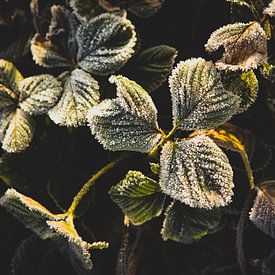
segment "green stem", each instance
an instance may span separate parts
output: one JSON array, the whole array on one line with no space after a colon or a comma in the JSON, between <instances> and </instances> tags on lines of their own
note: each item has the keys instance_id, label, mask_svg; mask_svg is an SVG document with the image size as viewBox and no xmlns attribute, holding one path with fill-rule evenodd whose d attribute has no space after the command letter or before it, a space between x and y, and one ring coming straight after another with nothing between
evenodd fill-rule
<instances>
[{"instance_id":1,"label":"green stem","mask_svg":"<svg viewBox=\"0 0 275 275\"><path fill-rule=\"evenodd\" d=\"M90 189L91 187L95 182L97 180L103 175L115 166L124 159L125 159L125 156L122 156L116 160L109 163L107 165L102 168L95 174L85 183L81 189L74 198L72 203L67 212L67 215L70 216L74 217L74 214L77 207L80 202Z\"/></svg>"},{"instance_id":2,"label":"green stem","mask_svg":"<svg viewBox=\"0 0 275 275\"><path fill-rule=\"evenodd\" d=\"M241 150L243 151L240 151L240 154L244 164L247 174L249 181L250 188L252 191L255 187L253 172L251 168L249 160L245 150Z\"/></svg>"}]
</instances>

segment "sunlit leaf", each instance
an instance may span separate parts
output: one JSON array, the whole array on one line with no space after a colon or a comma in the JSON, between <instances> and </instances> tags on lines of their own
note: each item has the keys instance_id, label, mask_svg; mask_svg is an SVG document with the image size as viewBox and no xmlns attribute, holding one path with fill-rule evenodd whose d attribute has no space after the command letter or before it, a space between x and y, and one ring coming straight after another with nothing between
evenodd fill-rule
<instances>
[{"instance_id":1,"label":"sunlit leaf","mask_svg":"<svg viewBox=\"0 0 275 275\"><path fill-rule=\"evenodd\" d=\"M186 61L178 63L169 79L172 100L173 122L174 125L180 125L181 128L185 130L204 129L214 128L230 119L232 115L238 111L240 99L238 96L226 91L222 85L219 74L215 68L212 62L208 62L201 58L193 58Z\"/></svg>"},{"instance_id":2,"label":"sunlit leaf","mask_svg":"<svg viewBox=\"0 0 275 275\"><path fill-rule=\"evenodd\" d=\"M64 84L64 90L62 95L57 104L49 111L49 115L52 120L57 124L66 126L71 127L71 126L76 127L82 125L86 123L87 114L91 107L96 106L99 102L99 86L97 81L88 73L80 69L75 69L67 79Z\"/></svg>"},{"instance_id":3,"label":"sunlit leaf","mask_svg":"<svg viewBox=\"0 0 275 275\"><path fill-rule=\"evenodd\" d=\"M218 146L209 138L202 135L200 135L190 139L176 142L167 142L163 147L160 160L161 169L160 174L160 185L164 193L181 202L193 207L210 209L214 207L224 206L229 204L233 195L233 174L232 169L226 156Z\"/></svg>"},{"instance_id":4,"label":"sunlit leaf","mask_svg":"<svg viewBox=\"0 0 275 275\"><path fill-rule=\"evenodd\" d=\"M240 105L240 110L238 111L242 112L246 111L255 101L257 97L259 86L257 78L253 71L254 70L250 70L246 72L231 72L227 73L223 82L225 88L232 93L237 95L242 99Z\"/></svg>"},{"instance_id":5,"label":"sunlit leaf","mask_svg":"<svg viewBox=\"0 0 275 275\"><path fill-rule=\"evenodd\" d=\"M135 225L142 224L151 219L161 214L165 198L165 195L161 194L161 189L158 183L154 180L148 177L144 176L141 172L135 171L129 171L123 180L116 185L117 186L112 187L109 193L113 201L118 204L121 209L125 215L127 215L131 222Z\"/></svg>"},{"instance_id":6,"label":"sunlit leaf","mask_svg":"<svg viewBox=\"0 0 275 275\"><path fill-rule=\"evenodd\" d=\"M29 114L18 108L15 110L9 109L0 113L0 140L2 143L2 148L6 151L10 153L20 152L28 147L31 140L32 140L34 129L34 123L32 119Z\"/></svg>"},{"instance_id":7,"label":"sunlit leaf","mask_svg":"<svg viewBox=\"0 0 275 275\"><path fill-rule=\"evenodd\" d=\"M274 17L275 15L275 0L273 0L269 3L268 7L265 8L263 12L265 14L270 15L268 16Z\"/></svg>"},{"instance_id":8,"label":"sunlit leaf","mask_svg":"<svg viewBox=\"0 0 275 275\"><path fill-rule=\"evenodd\" d=\"M53 107L59 98L62 92L62 88L60 84L55 77L47 74L41 74L43 75L34 76L26 78L20 82L19 87L20 93L19 102L19 106L26 112L30 114L41 114L46 113L49 109Z\"/></svg>"},{"instance_id":9,"label":"sunlit leaf","mask_svg":"<svg viewBox=\"0 0 275 275\"><path fill-rule=\"evenodd\" d=\"M219 226L221 219L221 212L217 209L213 209L209 210L193 208L184 205L177 201L173 201L166 211L165 217L162 228L161 233L164 240L170 239L179 242L183 243L188 244L200 239Z\"/></svg>"},{"instance_id":10,"label":"sunlit leaf","mask_svg":"<svg viewBox=\"0 0 275 275\"><path fill-rule=\"evenodd\" d=\"M111 100L109 99L105 100L94 108L92 108L88 115L88 120L90 125L91 131L103 146L107 149L115 151L125 150L130 151L145 152L149 152L159 140L161 136L158 128L157 119L157 110L151 98L145 90L133 81L121 76L112 76L109 82L117 84L117 98Z\"/></svg>"},{"instance_id":11,"label":"sunlit leaf","mask_svg":"<svg viewBox=\"0 0 275 275\"><path fill-rule=\"evenodd\" d=\"M165 82L173 67L177 52L175 48L164 45L159 45L144 50L136 55L131 65L130 69L129 75L144 88L149 92L153 91L161 86Z\"/></svg>"},{"instance_id":12,"label":"sunlit leaf","mask_svg":"<svg viewBox=\"0 0 275 275\"><path fill-rule=\"evenodd\" d=\"M222 59L216 62L216 66L221 70L225 70L227 69L235 71L236 70L243 70L245 71L256 68L260 65L266 63L267 59L267 38L265 32L262 28L259 23L255 22L251 22L249 23L238 23L230 24L220 28L212 33L205 47L208 52L212 52L217 50L220 46L224 47L225 51Z\"/></svg>"},{"instance_id":13,"label":"sunlit leaf","mask_svg":"<svg viewBox=\"0 0 275 275\"><path fill-rule=\"evenodd\" d=\"M257 195L255 199L254 203L249 215L250 219L255 225L255 226L261 230L265 233L269 235L275 240L275 181L267 181L257 186Z\"/></svg>"},{"instance_id":14,"label":"sunlit leaf","mask_svg":"<svg viewBox=\"0 0 275 275\"><path fill-rule=\"evenodd\" d=\"M76 37L79 48L77 58L80 67L89 72L101 75L107 75L113 73L123 66L129 58L133 55L136 42L136 35L134 27L128 19L111 14L106 13L94 18L87 23L84 23L78 28Z\"/></svg>"}]
</instances>

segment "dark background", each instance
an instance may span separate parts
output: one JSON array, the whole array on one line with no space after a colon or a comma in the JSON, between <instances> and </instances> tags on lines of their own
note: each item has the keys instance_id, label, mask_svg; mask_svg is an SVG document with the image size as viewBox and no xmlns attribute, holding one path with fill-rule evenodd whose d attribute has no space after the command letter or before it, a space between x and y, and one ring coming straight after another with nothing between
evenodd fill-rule
<instances>
[{"instance_id":1,"label":"dark background","mask_svg":"<svg viewBox=\"0 0 275 275\"><path fill-rule=\"evenodd\" d=\"M57 198L63 209L67 207L74 195L88 178L115 155L104 151L90 134L88 127L72 130L55 126L46 117L38 117L35 137L29 149L22 153L14 155L2 154L0 168L2 174L7 176L17 190L31 196L39 201L54 212L60 211L50 196ZM235 247L236 227L241 207L248 190L248 183L239 159L236 154L229 154L233 167L238 167L235 171L236 196L233 210L224 215L223 224L220 231L210 234L192 245L184 245L169 241L163 242L159 233L164 215L142 226L130 228L127 250L129 275L194 275L198 274L211 275L221 274L235 275L240 274L237 263ZM141 37L141 49L160 44L165 44L175 47L179 52L177 61L200 56L210 59L216 58L205 53L204 46L212 31L231 22L230 5L223 0L167 0L163 7L154 17L143 19L129 14ZM118 254L126 230L123 225L123 216L120 210L108 196L108 190L121 179L128 169L139 169L150 175L148 161L144 156L137 154L130 160L119 166L98 181L89 200L93 201L76 224L84 240L91 241L95 239L110 241L110 249L93 252L94 269L89 274L106 275L115 274ZM17 274L40 274L75 274L70 264L56 248L51 241L42 241L32 236L31 232L4 210L0 208L0 274L11 274L11 262L16 249L24 239L29 238L22 247L17 250L15 264ZM239 126L250 130L256 141L256 148L252 163L257 181L275 178L272 155L275 138L275 128L272 111L266 102L272 88L266 81L260 78L261 87L256 104L246 113L235 117L232 122ZM245 232L245 251L249 265L249 274L260 274L261 261L268 256L274 247L274 242L248 222ZM19 1L0 2L0 13L4 18L16 7L25 11L25 18L19 18L5 26L0 26L0 49L5 48L23 32L33 29L27 1ZM171 106L168 86L166 84L152 94L154 100L159 110L161 127L169 129ZM61 71L44 69L35 65L30 54L15 63L24 76L28 76L48 72L56 75ZM2 181L0 185L1 195L6 190L7 186ZM249 20L249 14L242 14L243 21ZM50 1L54 3L62 3L62 1ZM272 44L270 48L272 55Z\"/></svg>"}]
</instances>

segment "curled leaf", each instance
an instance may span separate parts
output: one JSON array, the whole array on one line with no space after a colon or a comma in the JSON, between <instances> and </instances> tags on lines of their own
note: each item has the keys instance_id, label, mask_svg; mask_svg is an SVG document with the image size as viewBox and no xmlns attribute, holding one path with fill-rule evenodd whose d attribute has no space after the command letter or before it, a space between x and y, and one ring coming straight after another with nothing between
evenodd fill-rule
<instances>
[{"instance_id":1,"label":"curled leaf","mask_svg":"<svg viewBox=\"0 0 275 275\"><path fill-rule=\"evenodd\" d=\"M79 66L88 72L101 75L107 75L113 73L123 66L129 58L133 55L136 42L136 34L135 29L131 22L128 19L111 14L106 13L94 18L87 23L84 23L78 28L76 36L77 42L79 47L77 57Z\"/></svg>"},{"instance_id":2,"label":"curled leaf","mask_svg":"<svg viewBox=\"0 0 275 275\"><path fill-rule=\"evenodd\" d=\"M257 195L255 199L254 203L249 215L250 220L254 223L255 226L270 236L275 240L275 181L267 181L257 186Z\"/></svg>"},{"instance_id":3,"label":"curled leaf","mask_svg":"<svg viewBox=\"0 0 275 275\"><path fill-rule=\"evenodd\" d=\"M63 126L74 127L82 125L86 123L87 114L91 107L96 106L99 102L99 86L97 81L88 73L80 69L76 69L72 71L70 76L65 80L63 93L57 104L49 111L49 116L55 123Z\"/></svg>"},{"instance_id":4,"label":"curled leaf","mask_svg":"<svg viewBox=\"0 0 275 275\"><path fill-rule=\"evenodd\" d=\"M117 98L111 100L109 99L105 100L98 105L92 108L88 115L88 120L92 133L106 149L114 151L127 150L127 151L148 152L151 150L161 137L158 126L157 119L157 110L151 98L145 90L133 81L121 76L112 76L109 82L117 84Z\"/></svg>"},{"instance_id":5,"label":"curled leaf","mask_svg":"<svg viewBox=\"0 0 275 275\"><path fill-rule=\"evenodd\" d=\"M165 240L171 239L172 240L183 243L188 244L200 239L219 226L221 219L221 212L217 209L208 210L202 209L192 208L182 204L177 201L173 201L166 211L162 229L161 231L162 237Z\"/></svg>"},{"instance_id":6,"label":"curled leaf","mask_svg":"<svg viewBox=\"0 0 275 275\"><path fill-rule=\"evenodd\" d=\"M254 69L263 64L267 62L267 38L265 32L262 28L259 23L255 22L251 22L249 23L238 23L230 24L220 28L212 33L205 47L208 52L212 52L217 50L220 46L224 47L225 51L222 59L216 62L217 69L224 70L228 69L233 71L240 70L246 71L252 69Z\"/></svg>"},{"instance_id":7,"label":"curled leaf","mask_svg":"<svg viewBox=\"0 0 275 275\"><path fill-rule=\"evenodd\" d=\"M139 225L144 223L161 214L165 198L165 195L161 194L161 189L158 183L154 180L148 177L144 176L141 172L135 171L129 171L123 180L116 185L117 186L112 187L109 193L113 201L119 205L125 215L127 215L131 222L135 225Z\"/></svg>"},{"instance_id":8,"label":"curled leaf","mask_svg":"<svg viewBox=\"0 0 275 275\"><path fill-rule=\"evenodd\" d=\"M170 91L171 91L173 118L173 125L179 125L184 130L190 130L214 128L230 119L232 115L238 111L240 100L239 96L233 94L225 90L221 82L220 76L218 72L215 68L212 62L208 62L201 58L192 58L178 64L172 73L169 79Z\"/></svg>"},{"instance_id":9,"label":"curled leaf","mask_svg":"<svg viewBox=\"0 0 275 275\"><path fill-rule=\"evenodd\" d=\"M224 206L229 204L233 195L233 172L227 157L217 145L209 138L203 135L199 135L190 139L176 142L167 142L163 147L160 160L161 169L160 174L160 185L164 193L192 207L209 209L216 207Z\"/></svg>"},{"instance_id":10,"label":"curled leaf","mask_svg":"<svg viewBox=\"0 0 275 275\"><path fill-rule=\"evenodd\" d=\"M62 88L60 84L55 77L47 74L41 74L43 75L28 77L21 81L19 85L20 94L19 101L19 106L26 112L30 114L41 114L46 113L49 109L53 107L59 98L62 92Z\"/></svg>"}]
</instances>

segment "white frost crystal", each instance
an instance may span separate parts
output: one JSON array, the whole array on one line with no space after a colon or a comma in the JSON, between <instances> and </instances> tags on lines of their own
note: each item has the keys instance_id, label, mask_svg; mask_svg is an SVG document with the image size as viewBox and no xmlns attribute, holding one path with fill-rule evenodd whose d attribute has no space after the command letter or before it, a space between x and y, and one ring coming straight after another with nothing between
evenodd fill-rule
<instances>
[{"instance_id":1,"label":"white frost crystal","mask_svg":"<svg viewBox=\"0 0 275 275\"><path fill-rule=\"evenodd\" d=\"M205 47L208 52L212 52L217 50L220 46L224 47L225 51L222 59L216 62L217 69L224 70L228 69L233 71L240 70L246 71L250 69L254 69L261 65L265 64L267 61L267 38L265 32L262 28L259 23L255 22L248 23L236 23L227 25L220 28L212 33Z\"/></svg>"},{"instance_id":2,"label":"white frost crystal","mask_svg":"<svg viewBox=\"0 0 275 275\"><path fill-rule=\"evenodd\" d=\"M263 13L268 15L272 17L274 17L275 15L275 0L273 0L269 3L268 7L266 7Z\"/></svg>"},{"instance_id":3,"label":"white frost crystal","mask_svg":"<svg viewBox=\"0 0 275 275\"><path fill-rule=\"evenodd\" d=\"M121 76L112 76L109 82L117 84L117 98L105 100L98 105L91 109L88 115L88 121L92 132L99 141L107 149L115 151L125 150L130 151L145 152L149 152L159 140L161 136L158 126L157 119L157 110L150 96L143 88L133 81Z\"/></svg>"},{"instance_id":4,"label":"white frost crystal","mask_svg":"<svg viewBox=\"0 0 275 275\"><path fill-rule=\"evenodd\" d=\"M214 207L224 206L229 204L233 195L233 171L226 156L218 146L208 137L202 135L183 141L178 141L174 143L168 141L163 147L160 160L161 167L160 178L160 184L164 193L181 202L193 207L210 209Z\"/></svg>"},{"instance_id":5,"label":"white frost crystal","mask_svg":"<svg viewBox=\"0 0 275 275\"><path fill-rule=\"evenodd\" d=\"M180 127L185 130L209 129L214 128L230 119L232 115L238 111L240 100L239 96L233 94L225 90L221 82L220 75L212 62L208 62L201 58L192 58L178 64L172 72L172 74L169 79L169 84L171 93L173 117L173 124L176 125L180 122Z\"/></svg>"},{"instance_id":6,"label":"white frost crystal","mask_svg":"<svg viewBox=\"0 0 275 275\"><path fill-rule=\"evenodd\" d=\"M71 74L65 81L63 94L55 106L49 111L49 115L52 120L57 124L64 126L72 127L76 127L82 125L86 123L87 115L88 112L91 108L99 103L99 86L97 81L88 73L80 69L74 69Z\"/></svg>"}]
</instances>

